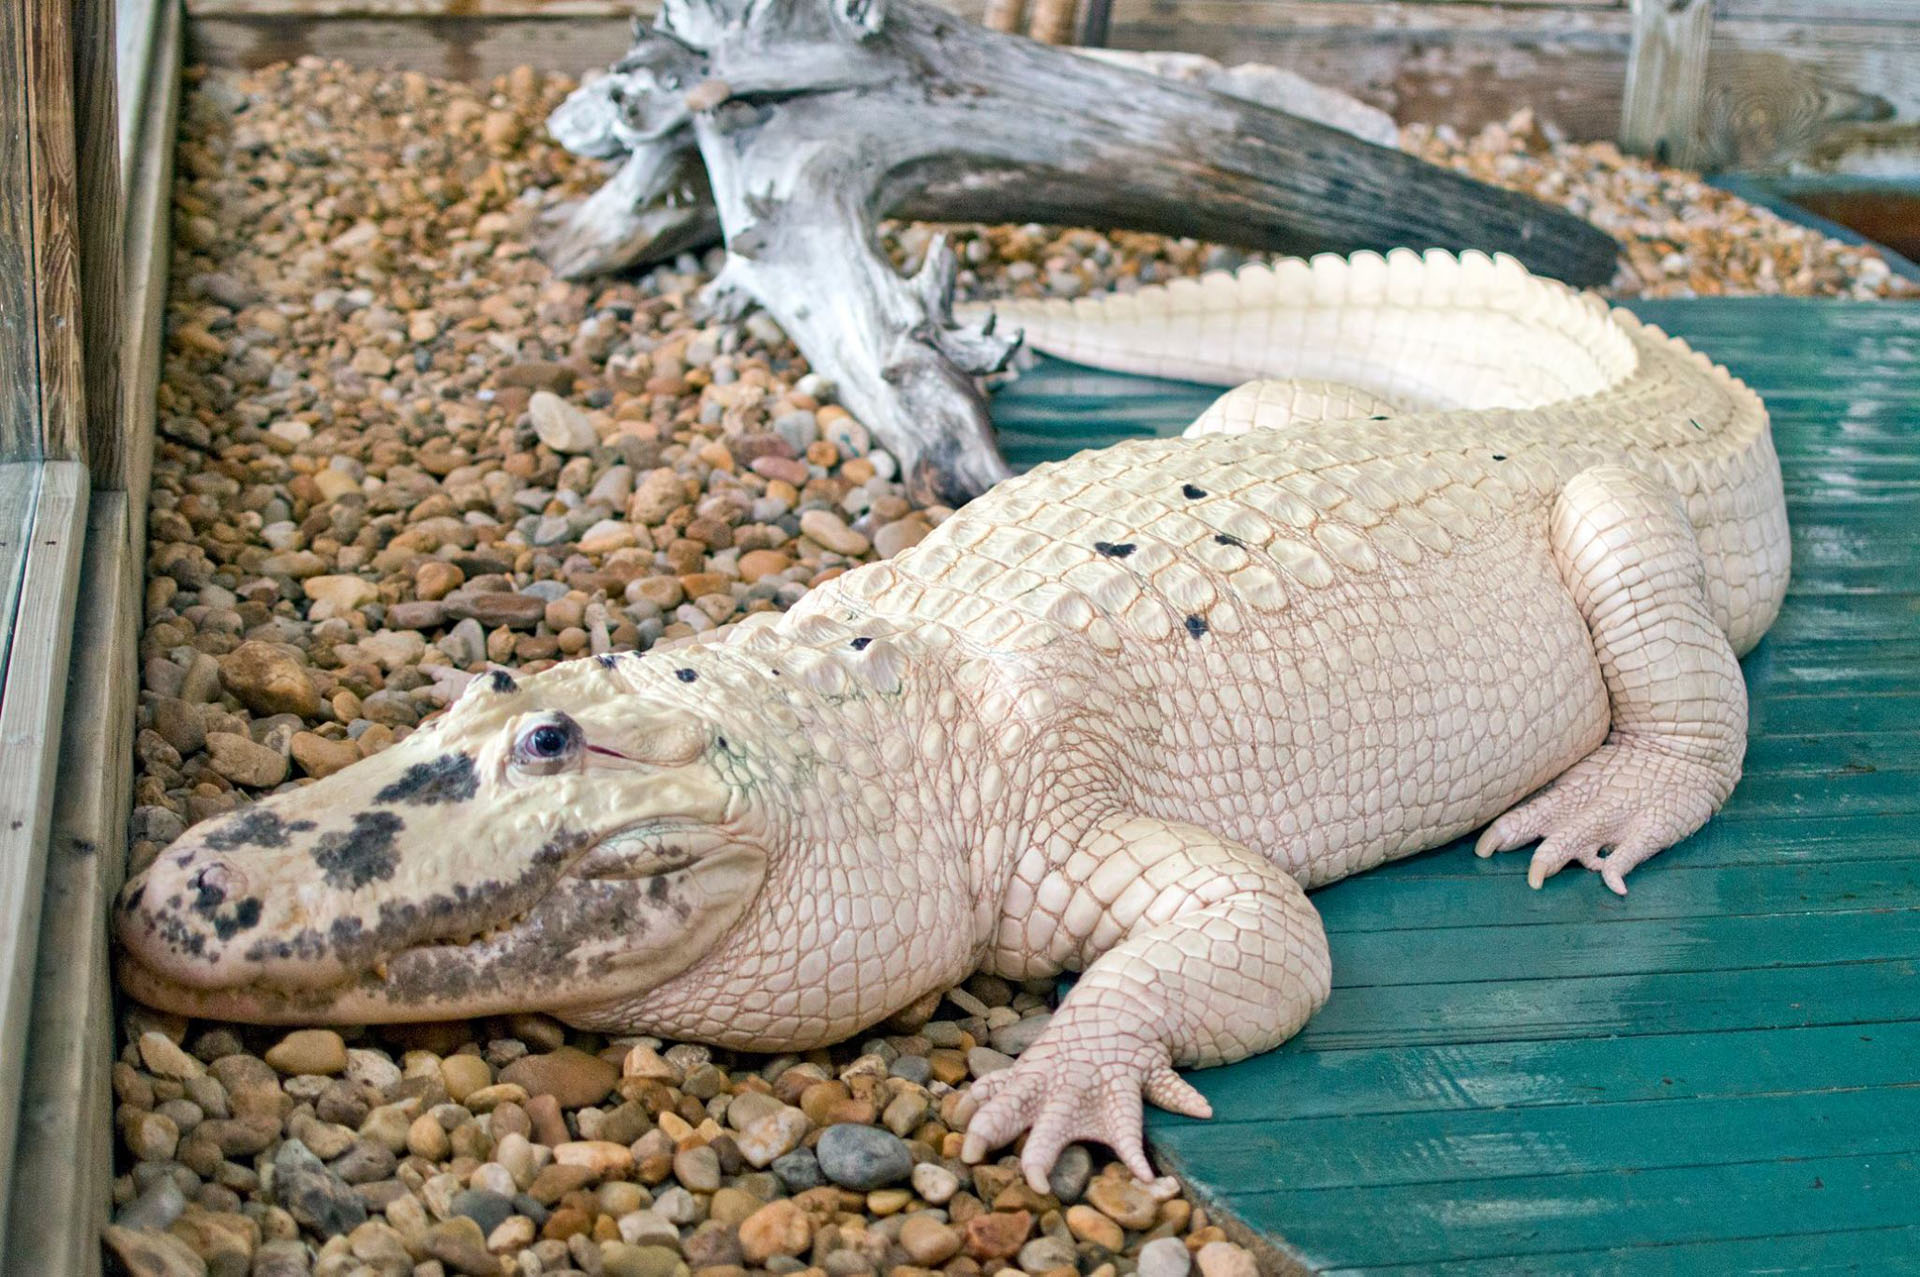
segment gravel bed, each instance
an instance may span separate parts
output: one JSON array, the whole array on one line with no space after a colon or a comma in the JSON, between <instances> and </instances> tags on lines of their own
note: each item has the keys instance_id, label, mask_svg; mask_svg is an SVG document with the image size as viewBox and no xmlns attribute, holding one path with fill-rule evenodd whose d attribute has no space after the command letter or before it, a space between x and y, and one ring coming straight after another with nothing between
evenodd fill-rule
<instances>
[{"instance_id":1,"label":"gravel bed","mask_svg":"<svg viewBox=\"0 0 1920 1277\"><path fill-rule=\"evenodd\" d=\"M412 730L490 661L532 670L574 655L647 647L791 603L848 567L910 547L951 512L912 507L896 469L766 317L702 325L689 308L713 263L688 257L636 280L573 285L552 279L530 249L542 215L602 177L545 139L539 124L570 86L525 70L478 88L307 62L246 75L189 73L174 203L176 245L152 495L132 860L139 869L190 824L375 753ZM538 1015L404 1029L273 1031L184 1022L129 1008L115 1082L121 1166L109 1250L134 1273L499 1274L992 1273L1241 1277L1254 1262L1186 1199L1153 1203L1102 1153L1072 1152L1046 1196L1024 1187L1011 1161L963 1167L950 1118L970 1078L1005 1063L1047 1014L1046 991L979 977L941 1002L933 1020L828 1053L767 1059L572 1032ZM1577 206L1628 241L1618 294L1736 291L1892 295L1906 286L1873 253L1842 246L1603 146L1554 146L1524 118L1471 140L1409 128L1409 149ZM952 227L969 292L1070 295L1237 263L1245 254L1185 239L1030 227ZM902 262L923 253L929 228L891 226L887 242Z\"/></svg>"}]
</instances>

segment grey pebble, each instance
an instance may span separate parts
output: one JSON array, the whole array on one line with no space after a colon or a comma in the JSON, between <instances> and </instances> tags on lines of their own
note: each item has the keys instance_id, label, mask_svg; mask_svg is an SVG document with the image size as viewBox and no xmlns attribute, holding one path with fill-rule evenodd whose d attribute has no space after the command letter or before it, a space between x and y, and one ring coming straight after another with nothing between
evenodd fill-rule
<instances>
[{"instance_id":1,"label":"grey pebble","mask_svg":"<svg viewBox=\"0 0 1920 1277\"><path fill-rule=\"evenodd\" d=\"M931 1079L931 1062L926 1056L912 1055L904 1055L892 1063L890 1070L892 1076L920 1085L924 1085Z\"/></svg>"},{"instance_id":2,"label":"grey pebble","mask_svg":"<svg viewBox=\"0 0 1920 1277\"><path fill-rule=\"evenodd\" d=\"M1073 1144L1066 1147L1061 1153L1048 1177L1050 1191L1064 1204L1072 1204L1079 1201L1086 1191L1092 1172L1092 1158L1088 1150L1080 1144Z\"/></svg>"},{"instance_id":3,"label":"grey pebble","mask_svg":"<svg viewBox=\"0 0 1920 1277\"><path fill-rule=\"evenodd\" d=\"M139 1230L165 1230L185 1211L187 1201L179 1186L170 1175L157 1179L142 1193L118 1212L114 1221L118 1226Z\"/></svg>"},{"instance_id":4,"label":"grey pebble","mask_svg":"<svg viewBox=\"0 0 1920 1277\"><path fill-rule=\"evenodd\" d=\"M843 1122L827 1128L821 1135L815 1150L822 1172L835 1184L858 1191L870 1191L902 1181L912 1172L912 1155L904 1141L885 1129Z\"/></svg>"},{"instance_id":5,"label":"grey pebble","mask_svg":"<svg viewBox=\"0 0 1920 1277\"><path fill-rule=\"evenodd\" d=\"M1173 1237L1165 1237L1148 1242L1141 1248L1137 1260L1137 1277L1187 1277L1192 1265L1191 1254L1183 1240Z\"/></svg>"},{"instance_id":6,"label":"grey pebble","mask_svg":"<svg viewBox=\"0 0 1920 1277\"><path fill-rule=\"evenodd\" d=\"M815 1154L811 1150L799 1149L775 1159L771 1164L771 1170L790 1194L798 1194L809 1189L823 1186L827 1182Z\"/></svg>"},{"instance_id":7,"label":"grey pebble","mask_svg":"<svg viewBox=\"0 0 1920 1277\"><path fill-rule=\"evenodd\" d=\"M288 1139L282 1143L273 1158L274 1175L273 1188L276 1199L297 1221L323 1236L347 1233L365 1221L367 1214L365 1205L353 1188L333 1173L298 1139Z\"/></svg>"},{"instance_id":8,"label":"grey pebble","mask_svg":"<svg viewBox=\"0 0 1920 1277\"><path fill-rule=\"evenodd\" d=\"M495 1192L477 1189L467 1189L453 1195L450 1204L452 1215L469 1217L479 1226L483 1235L489 1235L503 1222L517 1212L514 1200Z\"/></svg>"}]
</instances>

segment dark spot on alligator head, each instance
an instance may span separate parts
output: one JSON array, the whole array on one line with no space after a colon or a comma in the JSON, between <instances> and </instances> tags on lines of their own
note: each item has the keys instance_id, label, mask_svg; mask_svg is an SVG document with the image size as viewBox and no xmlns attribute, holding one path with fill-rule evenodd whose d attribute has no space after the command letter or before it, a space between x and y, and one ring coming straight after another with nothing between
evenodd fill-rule
<instances>
[{"instance_id":1,"label":"dark spot on alligator head","mask_svg":"<svg viewBox=\"0 0 1920 1277\"><path fill-rule=\"evenodd\" d=\"M698 675L693 669L687 668L680 668L675 671L676 678L685 683L691 683L697 680Z\"/></svg>"},{"instance_id":2,"label":"dark spot on alligator head","mask_svg":"<svg viewBox=\"0 0 1920 1277\"><path fill-rule=\"evenodd\" d=\"M863 651L870 645L873 640L867 636L860 636L852 640L850 645L854 651Z\"/></svg>"},{"instance_id":3,"label":"dark spot on alligator head","mask_svg":"<svg viewBox=\"0 0 1920 1277\"><path fill-rule=\"evenodd\" d=\"M1182 485L1182 493L1187 499L1194 500L1201 499L1208 495L1206 491L1190 483Z\"/></svg>"},{"instance_id":4,"label":"dark spot on alligator head","mask_svg":"<svg viewBox=\"0 0 1920 1277\"><path fill-rule=\"evenodd\" d=\"M1219 533L1214 536L1214 541L1219 545L1240 548L1244 548L1244 542L1239 538L1231 534Z\"/></svg>"},{"instance_id":5,"label":"dark spot on alligator head","mask_svg":"<svg viewBox=\"0 0 1920 1277\"><path fill-rule=\"evenodd\" d=\"M237 813L204 838L204 846L215 851L229 851L244 847L259 848L278 848L287 846L294 834L308 832L316 828L315 822L308 820L285 821L275 811L262 807L252 807Z\"/></svg>"},{"instance_id":6,"label":"dark spot on alligator head","mask_svg":"<svg viewBox=\"0 0 1920 1277\"><path fill-rule=\"evenodd\" d=\"M492 690L497 693L510 693L518 690L518 684L506 670L493 670L490 675L490 685Z\"/></svg>"},{"instance_id":7,"label":"dark spot on alligator head","mask_svg":"<svg viewBox=\"0 0 1920 1277\"><path fill-rule=\"evenodd\" d=\"M595 657L596 661L602 668L611 670L617 666L617 659L612 653L603 653Z\"/></svg>"},{"instance_id":8,"label":"dark spot on alligator head","mask_svg":"<svg viewBox=\"0 0 1920 1277\"><path fill-rule=\"evenodd\" d=\"M1131 543L1111 543L1102 541L1095 543L1094 547L1098 553L1106 557L1115 558L1124 558L1132 554L1137 547Z\"/></svg>"},{"instance_id":9,"label":"dark spot on alligator head","mask_svg":"<svg viewBox=\"0 0 1920 1277\"><path fill-rule=\"evenodd\" d=\"M1193 639L1199 639L1207 633L1209 628L1205 618L1197 614L1187 616L1184 623L1187 631Z\"/></svg>"},{"instance_id":10,"label":"dark spot on alligator head","mask_svg":"<svg viewBox=\"0 0 1920 1277\"><path fill-rule=\"evenodd\" d=\"M1380 421L1389 419L1387 415L1381 414L1370 416L1369 420Z\"/></svg>"},{"instance_id":11,"label":"dark spot on alligator head","mask_svg":"<svg viewBox=\"0 0 1920 1277\"><path fill-rule=\"evenodd\" d=\"M1506 454L1501 454L1497 453L1492 455L1492 459L1496 461L1503 461L1507 459Z\"/></svg>"},{"instance_id":12,"label":"dark spot on alligator head","mask_svg":"<svg viewBox=\"0 0 1920 1277\"><path fill-rule=\"evenodd\" d=\"M315 844L313 858L324 874L327 884L336 889L353 891L376 879L385 880L391 878L398 863L398 855L395 849L396 835L406 827L403 821L391 812L354 813L351 830L325 833Z\"/></svg>"},{"instance_id":13,"label":"dark spot on alligator head","mask_svg":"<svg viewBox=\"0 0 1920 1277\"><path fill-rule=\"evenodd\" d=\"M375 794L375 802L426 805L471 800L477 792L478 780L475 765L470 755L454 752L426 762L413 764L399 777Z\"/></svg>"},{"instance_id":14,"label":"dark spot on alligator head","mask_svg":"<svg viewBox=\"0 0 1920 1277\"><path fill-rule=\"evenodd\" d=\"M212 923L216 934L221 941L228 941L238 932L252 928L259 922L262 910L262 901L256 897L248 897L236 903L230 911L213 916Z\"/></svg>"}]
</instances>

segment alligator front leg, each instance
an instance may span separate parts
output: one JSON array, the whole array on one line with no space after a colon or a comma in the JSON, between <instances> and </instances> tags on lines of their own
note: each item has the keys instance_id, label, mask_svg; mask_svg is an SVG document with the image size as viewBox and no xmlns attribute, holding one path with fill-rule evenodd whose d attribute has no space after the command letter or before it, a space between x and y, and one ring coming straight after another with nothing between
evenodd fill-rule
<instances>
[{"instance_id":1,"label":"alligator front leg","mask_svg":"<svg viewBox=\"0 0 1920 1277\"><path fill-rule=\"evenodd\" d=\"M1142 1144L1142 1098L1195 1117L1211 1116L1206 1100L1177 1076L1173 1067L1227 1063L1272 1048L1296 1032L1329 995L1330 959L1320 919L1298 883L1255 852L1191 825L1127 815L1099 821L1063 863L1010 893L1020 905L1003 920L993 965L1014 975L1083 967L1085 973L1040 1037L1009 1068L977 1081L962 1114L968 1132L962 1156L971 1161L1031 1130L1020 1160L1028 1182L1039 1192L1062 1148L1081 1138L1107 1143L1139 1179L1155 1181Z\"/></svg>"},{"instance_id":2,"label":"alligator front leg","mask_svg":"<svg viewBox=\"0 0 1920 1277\"><path fill-rule=\"evenodd\" d=\"M1611 727L1606 742L1544 790L1489 825L1475 848L1482 857L1540 840L1528 872L1533 887L1575 860L1599 874L1613 891L1625 895L1625 875L1638 864L1697 830L1726 799L1740 776L1746 741L1748 696L1730 641L1714 621L1706 596L1701 552L1691 524L1674 491L1636 472L1609 466L1583 471L1569 482L1553 509L1551 528L1553 555L1591 632L1610 701Z\"/></svg>"}]
</instances>

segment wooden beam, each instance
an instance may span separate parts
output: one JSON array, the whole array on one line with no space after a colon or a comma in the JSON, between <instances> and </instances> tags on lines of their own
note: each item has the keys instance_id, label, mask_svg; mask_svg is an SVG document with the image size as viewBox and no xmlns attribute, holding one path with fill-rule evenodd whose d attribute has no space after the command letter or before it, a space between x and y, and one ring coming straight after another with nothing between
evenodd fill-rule
<instances>
[{"instance_id":1,"label":"wooden beam","mask_svg":"<svg viewBox=\"0 0 1920 1277\"><path fill-rule=\"evenodd\" d=\"M96 471L96 481L102 486L119 486L128 492L134 537L143 537L154 437L170 257L171 197L185 20L179 0L160 0L143 99L136 107L140 123L128 182L124 226L124 327L122 338L124 449L117 454L113 485Z\"/></svg>"},{"instance_id":2,"label":"wooden beam","mask_svg":"<svg viewBox=\"0 0 1920 1277\"><path fill-rule=\"evenodd\" d=\"M80 1276L99 1271L99 1230L109 1219L113 1170L110 1069L115 1056L107 919L124 873L132 778L130 762L138 684L137 649L144 557L135 547L125 494L105 492L91 498L61 748L15 1162L9 1231L0 1241L11 1271Z\"/></svg>"},{"instance_id":3,"label":"wooden beam","mask_svg":"<svg viewBox=\"0 0 1920 1277\"><path fill-rule=\"evenodd\" d=\"M158 0L117 0L115 24L115 61L118 132L122 163L121 184L123 193L132 191L132 168L138 149L142 104L146 101L148 78L153 66L154 43L158 37L160 16L169 6Z\"/></svg>"},{"instance_id":4,"label":"wooden beam","mask_svg":"<svg viewBox=\"0 0 1920 1277\"><path fill-rule=\"evenodd\" d=\"M1685 167L1697 166L1701 150L1701 127L1707 88L1707 65L1710 48L1713 0L1632 0L1633 32L1626 73L1620 140L1623 149Z\"/></svg>"},{"instance_id":5,"label":"wooden beam","mask_svg":"<svg viewBox=\"0 0 1920 1277\"><path fill-rule=\"evenodd\" d=\"M0 341L0 459L83 458L85 369L82 357L80 235L77 219L78 181L76 172L73 13L68 2L0 0L0 83L5 83L0 146L0 313L9 319Z\"/></svg>"},{"instance_id":6,"label":"wooden beam","mask_svg":"<svg viewBox=\"0 0 1920 1277\"><path fill-rule=\"evenodd\" d=\"M83 548L90 485L85 467L73 461L0 466L0 492L24 486L32 495L16 603L9 616L8 660L0 704L0 1185L11 1185L42 911L42 895L64 709L74 603ZM8 1202L0 1198L0 1238L7 1235ZM18 536L18 531L0 523L0 533Z\"/></svg>"},{"instance_id":7,"label":"wooden beam","mask_svg":"<svg viewBox=\"0 0 1920 1277\"><path fill-rule=\"evenodd\" d=\"M116 0L50 0L49 10L70 2L73 21L72 88L75 121L76 195L75 221L79 237L81 347L86 385L84 404L84 440L79 453L53 453L90 462L95 486L120 486L121 458L128 444L123 434L120 340L122 312L122 214L121 155L116 66Z\"/></svg>"}]
</instances>

